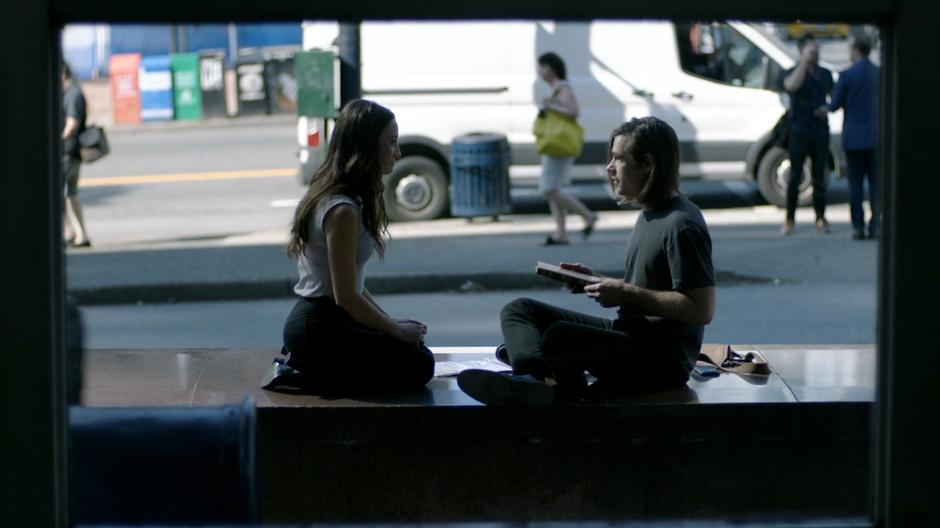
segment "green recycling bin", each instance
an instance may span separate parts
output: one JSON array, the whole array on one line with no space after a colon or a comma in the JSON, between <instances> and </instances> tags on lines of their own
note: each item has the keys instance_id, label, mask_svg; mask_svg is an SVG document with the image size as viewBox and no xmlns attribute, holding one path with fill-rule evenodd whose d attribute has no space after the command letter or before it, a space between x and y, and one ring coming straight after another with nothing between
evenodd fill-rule
<instances>
[{"instance_id":1,"label":"green recycling bin","mask_svg":"<svg viewBox=\"0 0 940 528\"><path fill-rule=\"evenodd\" d=\"M297 112L299 116L316 117L334 117L336 106L334 100L334 64L335 56L331 51L313 50L296 53L293 66L297 85Z\"/></svg>"},{"instance_id":2,"label":"green recycling bin","mask_svg":"<svg viewBox=\"0 0 940 528\"><path fill-rule=\"evenodd\" d=\"M171 54L171 67L173 79L174 103L175 117L179 120L199 120L202 116L202 106L199 70L199 55L194 53Z\"/></svg>"}]
</instances>

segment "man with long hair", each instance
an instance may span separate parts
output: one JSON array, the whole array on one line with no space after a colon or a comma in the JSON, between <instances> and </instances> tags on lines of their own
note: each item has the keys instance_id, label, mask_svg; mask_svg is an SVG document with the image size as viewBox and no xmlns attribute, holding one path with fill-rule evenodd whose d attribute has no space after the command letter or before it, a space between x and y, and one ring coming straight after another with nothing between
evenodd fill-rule
<instances>
[{"instance_id":1,"label":"man with long hair","mask_svg":"<svg viewBox=\"0 0 940 528\"><path fill-rule=\"evenodd\" d=\"M625 122L613 131L609 144L608 180L613 190L626 202L642 208L626 248L624 278L602 277L582 288L587 297L607 308L619 307L616 319L601 318L557 307L526 297L514 300L503 308L500 319L505 343L497 349L497 357L512 365L512 376L481 370L464 370L458 377L459 386L474 399L490 405L546 405L557 398L578 399L628 392L662 390L684 386L700 351L705 326L713 319L715 301L715 283L709 232L700 210L678 192L679 145L674 130L662 120L648 117ZM564 269L595 275L589 267L574 263L561 263ZM585 372L592 374L598 380L588 388Z\"/></svg>"}]
</instances>

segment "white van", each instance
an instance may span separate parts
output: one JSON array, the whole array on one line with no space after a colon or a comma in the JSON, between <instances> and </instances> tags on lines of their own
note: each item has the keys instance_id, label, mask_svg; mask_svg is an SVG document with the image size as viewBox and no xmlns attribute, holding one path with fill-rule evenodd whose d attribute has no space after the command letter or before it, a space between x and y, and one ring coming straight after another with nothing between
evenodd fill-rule
<instances>
[{"instance_id":1,"label":"white van","mask_svg":"<svg viewBox=\"0 0 940 528\"><path fill-rule=\"evenodd\" d=\"M449 142L455 137L474 132L495 132L508 136L512 157L510 172L512 185L535 185L540 169L531 129L538 101L548 95L548 87L536 77L536 57L551 50L563 58L581 109L579 122L585 130L585 146L574 167L573 184L606 182L604 169L610 132L624 120L653 114L674 126L681 144L682 178L756 180L768 203L784 206L788 163L785 150L771 147L770 132L784 111L788 98L782 91L782 73L796 62L783 43L761 25L741 22L677 23L665 21L509 22L366 22L361 25L362 95L391 108L398 117L402 158L386 182L386 205L391 220L431 219L448 213ZM328 123L301 117L298 126L302 181L308 182L324 157ZM337 23L304 22L304 48L336 49ZM844 174L844 153L838 148L842 114L831 114L832 154L828 173ZM808 203L811 193L806 176L800 202Z\"/></svg>"}]
</instances>

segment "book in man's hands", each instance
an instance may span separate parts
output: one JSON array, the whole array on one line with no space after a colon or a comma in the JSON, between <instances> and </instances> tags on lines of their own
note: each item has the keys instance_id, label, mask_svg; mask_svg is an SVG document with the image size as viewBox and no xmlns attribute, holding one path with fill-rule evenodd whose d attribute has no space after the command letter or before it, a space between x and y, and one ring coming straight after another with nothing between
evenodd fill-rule
<instances>
[{"instance_id":1,"label":"book in man's hands","mask_svg":"<svg viewBox=\"0 0 940 528\"><path fill-rule=\"evenodd\" d=\"M582 273L539 261L536 267L536 273L563 283L576 285L582 288L588 284L599 282L601 278L600 276Z\"/></svg>"}]
</instances>

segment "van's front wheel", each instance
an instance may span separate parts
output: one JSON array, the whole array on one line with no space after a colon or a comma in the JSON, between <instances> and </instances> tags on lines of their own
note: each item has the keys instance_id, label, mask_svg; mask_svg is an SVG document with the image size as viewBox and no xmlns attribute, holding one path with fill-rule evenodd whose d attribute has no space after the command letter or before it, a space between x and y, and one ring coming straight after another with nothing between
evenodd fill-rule
<instances>
[{"instance_id":1,"label":"van's front wheel","mask_svg":"<svg viewBox=\"0 0 940 528\"><path fill-rule=\"evenodd\" d=\"M782 208L786 207L787 181L790 169L790 164L787 150L776 146L769 149L762 158L758 168L757 180L759 189L762 195L767 202ZM798 206L806 206L812 204L812 188L810 175L811 165L808 158L804 165L803 176L799 186L798 201ZM826 170L828 186L828 166Z\"/></svg>"},{"instance_id":2,"label":"van's front wheel","mask_svg":"<svg viewBox=\"0 0 940 528\"><path fill-rule=\"evenodd\" d=\"M440 217L445 213L448 203L448 181L443 169L434 160L421 156L405 156L397 162L392 173L385 177L384 183L385 187L384 198L387 213L391 221L408 221L427 220Z\"/></svg>"}]
</instances>

